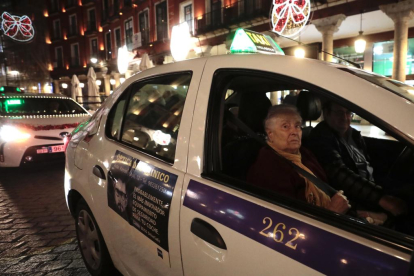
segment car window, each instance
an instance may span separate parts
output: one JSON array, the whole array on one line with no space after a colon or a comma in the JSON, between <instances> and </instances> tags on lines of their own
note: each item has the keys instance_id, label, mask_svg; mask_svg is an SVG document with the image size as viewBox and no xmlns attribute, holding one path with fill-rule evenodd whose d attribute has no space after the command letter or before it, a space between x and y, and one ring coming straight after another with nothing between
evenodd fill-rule
<instances>
[{"instance_id":1,"label":"car window","mask_svg":"<svg viewBox=\"0 0 414 276\"><path fill-rule=\"evenodd\" d=\"M330 164L323 160L323 155L314 154L315 147L314 138L311 134L317 125L323 123L322 109L328 101L327 94L332 98L332 93L309 84L282 76L251 71L247 72L237 72L220 70L216 77L212 86L211 100L209 107L211 116L208 125L206 141L207 146L206 152L210 154L206 159L205 175L216 179L221 183L244 190L250 194L276 202L286 204L285 198L289 201L288 205L304 210L311 204L303 205L306 199L296 195L297 190L286 184L290 181L292 177L297 178L298 174L294 171L288 174L291 167L280 161L280 167L286 167L286 171L281 171L274 167L268 166L275 155L271 152L265 151L267 135L264 124L269 108L276 105L286 104L296 106L302 118L301 136L302 146L308 150L307 155L308 160L313 160L309 165L320 164L314 167L309 167L318 178L338 190L336 179L331 177ZM368 137L361 138L365 144L362 149L357 138L350 142L351 146L365 151L366 159L357 159L355 171L361 170L363 162L367 163L367 169L371 174L368 178L389 194L409 203L413 200L414 173L410 170L414 165L414 155L412 149L406 148L404 143L393 138L386 132L353 113L352 105L348 107L350 116L351 126L364 134L376 133ZM408 226L400 226L394 229L400 232L411 235L413 229ZM244 126L250 128L263 142L259 142L244 130ZM346 220L350 217L361 219L358 214L347 213L343 218ZM359 199L357 194L354 205L362 209ZM316 143L316 153L321 152L320 144ZM264 162L258 163L259 156L265 156ZM301 159L304 164L305 153L303 151ZM410 194L403 192L410 190ZM396 188L401 188L398 193ZM338 102L342 101L338 96Z\"/></svg>"},{"instance_id":2,"label":"car window","mask_svg":"<svg viewBox=\"0 0 414 276\"><path fill-rule=\"evenodd\" d=\"M29 96L27 97L6 97L0 98L0 115L5 116L37 115L52 115L87 114L87 112L71 99L59 98L53 98L33 97Z\"/></svg>"},{"instance_id":3,"label":"car window","mask_svg":"<svg viewBox=\"0 0 414 276\"><path fill-rule=\"evenodd\" d=\"M155 156L168 162L173 163L175 152L179 127L186 97L191 78L191 73L181 73L158 77L131 85L127 93L124 93L112 110L108 118L109 122L107 130L108 136L121 142ZM129 95L129 100L125 95Z\"/></svg>"}]
</instances>

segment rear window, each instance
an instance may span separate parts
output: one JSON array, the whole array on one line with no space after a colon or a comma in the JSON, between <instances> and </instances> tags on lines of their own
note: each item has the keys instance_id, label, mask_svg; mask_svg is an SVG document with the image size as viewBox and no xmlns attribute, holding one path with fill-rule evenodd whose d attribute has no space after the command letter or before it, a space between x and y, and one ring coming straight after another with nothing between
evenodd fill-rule
<instances>
[{"instance_id":1,"label":"rear window","mask_svg":"<svg viewBox=\"0 0 414 276\"><path fill-rule=\"evenodd\" d=\"M27 115L57 115L80 114L87 114L87 112L79 105L71 99L59 98L49 98L27 97L8 97L4 98L0 98L0 115L4 116Z\"/></svg>"}]
</instances>

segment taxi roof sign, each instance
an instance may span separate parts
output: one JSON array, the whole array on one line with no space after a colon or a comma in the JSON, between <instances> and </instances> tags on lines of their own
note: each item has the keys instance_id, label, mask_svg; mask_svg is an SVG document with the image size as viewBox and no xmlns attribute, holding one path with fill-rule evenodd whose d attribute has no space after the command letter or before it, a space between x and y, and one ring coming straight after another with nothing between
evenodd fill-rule
<instances>
[{"instance_id":1,"label":"taxi roof sign","mask_svg":"<svg viewBox=\"0 0 414 276\"><path fill-rule=\"evenodd\" d=\"M259 33L239 28L236 32L230 48L231 53L254 53L271 54L275 54L284 55L283 51L277 43L269 36Z\"/></svg>"}]
</instances>

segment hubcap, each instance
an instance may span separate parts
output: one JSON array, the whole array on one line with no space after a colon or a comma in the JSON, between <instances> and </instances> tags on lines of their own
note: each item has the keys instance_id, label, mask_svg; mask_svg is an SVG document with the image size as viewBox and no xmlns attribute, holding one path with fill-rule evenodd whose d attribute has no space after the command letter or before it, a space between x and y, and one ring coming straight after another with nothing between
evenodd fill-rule
<instances>
[{"instance_id":1,"label":"hubcap","mask_svg":"<svg viewBox=\"0 0 414 276\"><path fill-rule=\"evenodd\" d=\"M101 260L101 247L96 227L92 219L86 210L80 210L77 226L77 230L79 238L79 243L85 260L90 267L95 270L99 267Z\"/></svg>"}]
</instances>

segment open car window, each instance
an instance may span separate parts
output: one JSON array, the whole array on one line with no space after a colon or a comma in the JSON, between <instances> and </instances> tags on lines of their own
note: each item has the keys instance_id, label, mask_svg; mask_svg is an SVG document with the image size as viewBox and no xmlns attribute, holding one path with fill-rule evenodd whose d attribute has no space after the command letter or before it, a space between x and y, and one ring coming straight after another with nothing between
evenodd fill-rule
<instances>
[{"instance_id":1,"label":"open car window","mask_svg":"<svg viewBox=\"0 0 414 276\"><path fill-rule=\"evenodd\" d=\"M273 202L294 208L301 211L308 209L299 198L291 198L279 190L274 189L270 186L264 187L257 186L249 175L252 167L264 146L246 133L230 117L234 118L249 128L265 141L267 137L263 123L269 108L274 105L287 104L296 106L302 117L302 146L307 147L312 139L311 134L314 128L324 120L322 113L322 107L328 99L326 95L330 95L329 99L335 98L332 93L310 84L280 76L262 72L248 71L244 72L227 70L220 70L212 87L211 112L210 122L211 130L207 135L206 151L212 154L207 158L206 175L210 172L222 183ZM412 149L405 147L405 143L397 140L389 133L381 129L357 114L353 114L351 126L362 134L366 146L369 165L374 168L373 176L377 185L390 190L394 189L390 183L405 183L409 189L414 187L414 175L410 168L414 167L414 157ZM270 169L262 174L274 178L274 186L285 178ZM344 218L361 219L355 214L347 214ZM321 160L321 166L324 171L328 169ZM335 183L330 180L326 172L328 184ZM408 203L411 195L406 195L405 199ZM346 106L352 111L353 105ZM338 103L344 101L338 97Z\"/></svg>"}]
</instances>

